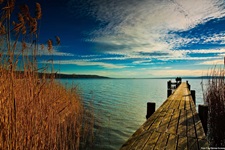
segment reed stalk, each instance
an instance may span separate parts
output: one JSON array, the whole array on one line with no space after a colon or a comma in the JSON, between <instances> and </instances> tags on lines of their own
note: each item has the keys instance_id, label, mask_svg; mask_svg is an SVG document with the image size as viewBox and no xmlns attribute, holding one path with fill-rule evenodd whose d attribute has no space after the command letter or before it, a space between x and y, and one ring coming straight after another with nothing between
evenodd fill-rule
<instances>
[{"instance_id":1,"label":"reed stalk","mask_svg":"<svg viewBox=\"0 0 225 150\"><path fill-rule=\"evenodd\" d=\"M211 77L209 78L207 84L205 94L206 101L208 104L208 131L207 135L210 143L210 146L215 147L225 147L225 130L224 126L225 120L225 72L224 67L222 68L218 68L215 66L211 71L209 76Z\"/></svg>"},{"instance_id":2,"label":"reed stalk","mask_svg":"<svg viewBox=\"0 0 225 150\"><path fill-rule=\"evenodd\" d=\"M38 71L36 58L38 49L38 21L41 17L41 5L36 3L35 17L32 17L31 13L27 5L20 6L20 12L18 12L18 21L11 20L11 15L14 15L13 10L16 4L15 0L6 0L4 1L0 1L1 7L2 5L0 16L0 57L0 149L7 149L12 150L19 149L58 149L62 150L75 149L79 149L82 137L84 131L82 126L85 124L84 119L84 111L81 99L77 93L76 89L67 89L55 80L53 72L52 75L51 80L47 79L44 73L46 69L43 69L43 73L41 77ZM52 52L52 41L47 42L49 52ZM59 37L57 37L57 43L61 43ZM28 42L31 47L26 47ZM19 65L24 66L19 69Z\"/></svg>"}]
</instances>

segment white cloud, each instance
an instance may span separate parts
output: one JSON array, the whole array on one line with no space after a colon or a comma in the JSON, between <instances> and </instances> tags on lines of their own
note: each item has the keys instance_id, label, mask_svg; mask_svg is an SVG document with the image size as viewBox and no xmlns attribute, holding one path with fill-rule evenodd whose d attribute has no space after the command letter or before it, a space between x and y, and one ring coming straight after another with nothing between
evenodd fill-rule
<instances>
[{"instance_id":1,"label":"white cloud","mask_svg":"<svg viewBox=\"0 0 225 150\"><path fill-rule=\"evenodd\" d=\"M151 64L152 61L150 60L137 60L139 61L134 61L133 64L149 64L147 65Z\"/></svg>"},{"instance_id":2,"label":"white cloud","mask_svg":"<svg viewBox=\"0 0 225 150\"><path fill-rule=\"evenodd\" d=\"M209 70L188 70L190 69L184 70L185 69L181 70L183 69L178 70L179 69L175 70L157 70L153 72L148 72L150 73L154 76L165 76L163 77L168 76L166 77L173 76L198 76L207 75L208 71Z\"/></svg>"},{"instance_id":3,"label":"white cloud","mask_svg":"<svg viewBox=\"0 0 225 150\"><path fill-rule=\"evenodd\" d=\"M199 76L206 75L210 72L209 71L208 69L204 70L204 69L195 70L191 70L187 69L188 70L183 69L179 69L173 70L169 68L156 68L153 70L145 69L147 70L139 69L129 70L111 71L112 70L104 71L90 71L74 70L76 71L71 70L70 72L63 72L66 73L73 73L75 72L81 74L93 74L105 76L111 77L122 78L141 78L160 77L165 77L184 76Z\"/></svg>"},{"instance_id":4,"label":"white cloud","mask_svg":"<svg viewBox=\"0 0 225 150\"><path fill-rule=\"evenodd\" d=\"M39 45L38 46L38 50L36 50L35 49L35 48L33 44L29 43L26 43L26 47L27 48L23 49L23 55L29 56L33 55L34 51L35 50L36 51L36 55L45 56L74 56L74 54L70 53L62 52L60 51L61 47L62 46L53 46L53 47L50 52L45 44L43 50L41 47L43 46ZM22 42L18 41L17 40L16 50L15 48L14 54L17 55L22 55ZM7 52L4 53L7 54ZM14 42L13 40L12 42Z\"/></svg>"},{"instance_id":5,"label":"white cloud","mask_svg":"<svg viewBox=\"0 0 225 150\"><path fill-rule=\"evenodd\" d=\"M160 1L156 0L144 0L140 1L132 0L127 1L123 0L122 1L116 0L112 1L102 0L97 1L93 2L95 7L92 12L95 17L103 22L107 22L109 24L106 28L95 31L99 36L94 39L94 41L119 45L123 44L127 45L132 44L132 45L136 44L139 45L146 44L146 47L150 50L166 50L163 48L170 48L169 44L163 42L160 38L167 36L167 32L173 30L186 30L192 28L198 24L205 22L210 19L215 18L219 18L224 16L223 1L217 0L188 0L190 1L182 0L177 1L173 0L169 1L164 0Z\"/></svg>"},{"instance_id":6,"label":"white cloud","mask_svg":"<svg viewBox=\"0 0 225 150\"><path fill-rule=\"evenodd\" d=\"M223 65L224 64L224 60L222 59L219 59L215 60L205 61L200 64L204 65Z\"/></svg>"},{"instance_id":7,"label":"white cloud","mask_svg":"<svg viewBox=\"0 0 225 150\"><path fill-rule=\"evenodd\" d=\"M184 52L187 53L194 53L203 54L207 54L214 53L221 54L225 53L225 49L223 48L219 49L206 49L192 50L179 50Z\"/></svg>"},{"instance_id":8,"label":"white cloud","mask_svg":"<svg viewBox=\"0 0 225 150\"><path fill-rule=\"evenodd\" d=\"M54 62L54 64L69 65L85 66L98 66L110 69L120 69L129 67L130 66L118 65L108 63L98 62L84 61L86 60L81 61L75 60L64 60L58 61L60 60L54 60L53 64ZM42 61L39 63L49 63L51 62Z\"/></svg>"},{"instance_id":9,"label":"white cloud","mask_svg":"<svg viewBox=\"0 0 225 150\"><path fill-rule=\"evenodd\" d=\"M198 43L203 38L205 42L213 42L221 40L225 42L223 34L216 34L210 37L192 38L184 38L174 34L167 34L171 31L181 31L188 30L196 26L196 25L204 23L213 18L220 18L225 16L224 1L220 0L173 0L169 1L165 0L143 0L139 1L133 0L116 0L112 1L108 0L98 0L94 1L89 1L92 7L88 11L88 13L107 25L106 27L102 27L92 33L92 37L86 40L97 43L97 50L106 53L119 53L125 57L115 58L113 59L130 59L134 58L145 59L157 58L165 60L180 59L192 59L190 58L186 58L188 53L194 53L198 51L193 49L193 52L183 51L174 51L173 49L191 42L192 43ZM141 52L150 53L157 52L168 53L168 55L162 56L143 56L139 54ZM207 53L211 51L204 51Z\"/></svg>"},{"instance_id":10,"label":"white cloud","mask_svg":"<svg viewBox=\"0 0 225 150\"><path fill-rule=\"evenodd\" d=\"M44 47L44 49L39 48L41 49L38 50L38 55L44 56L42 55L47 56L51 55L56 56L74 56L74 54L70 53L62 52L60 51L61 47L59 46L55 47L54 46L50 53L47 48L48 47ZM42 46L38 46L40 47Z\"/></svg>"},{"instance_id":11,"label":"white cloud","mask_svg":"<svg viewBox=\"0 0 225 150\"><path fill-rule=\"evenodd\" d=\"M96 50L102 53L102 56L84 57L82 62L77 61L73 64L80 65L90 65L90 64L102 66L107 68L128 67L124 65L115 65L111 64L108 66L100 61L105 60L132 60L132 65L145 64L154 64L153 59L160 60L158 61L186 60L202 62L201 65L212 63L216 59L220 60L225 53L225 49L199 49L195 50L189 49L177 50L175 49L191 43L201 44L210 43L225 43L225 33L213 33L208 36L194 37L195 38L182 37L174 33L173 31L187 31L214 18L220 18L225 17L224 0L144 0L94 0L96 1L87 0L89 4L89 9L84 9L85 12L101 22L101 27L90 34L90 38L85 41L90 42L94 42ZM145 72L156 76L159 75L201 75L206 70L195 70L194 72L190 70L167 70L168 71L162 70L151 72ZM140 75L140 71L131 70L133 75ZM102 57L105 53L108 57ZM108 73L113 75L113 71ZM123 74L123 72L118 72L118 74ZM200 55L202 54L210 54L208 55ZM153 53L159 53L157 55Z\"/></svg>"},{"instance_id":12,"label":"white cloud","mask_svg":"<svg viewBox=\"0 0 225 150\"><path fill-rule=\"evenodd\" d=\"M180 61L188 60L193 61L200 61L209 60L220 59L224 56L221 54L224 54L225 56L225 49L220 49L222 50L216 49L218 50L187 50L171 51L168 53L150 53L142 54L144 55L137 53L131 53L123 54L122 52L118 53L115 53L111 52L107 57L103 55L98 55L81 57L74 62L80 61L79 62L85 61L83 62L100 62L106 60L111 60L116 61L127 60L131 61L133 65L142 65L161 64L165 64L162 62L171 61L175 61L173 60ZM209 53L215 53L219 55L217 56L211 56L205 57L207 56L191 57L186 55L191 53L192 54L198 53L196 54ZM156 59L160 61L153 61L151 60Z\"/></svg>"}]
</instances>

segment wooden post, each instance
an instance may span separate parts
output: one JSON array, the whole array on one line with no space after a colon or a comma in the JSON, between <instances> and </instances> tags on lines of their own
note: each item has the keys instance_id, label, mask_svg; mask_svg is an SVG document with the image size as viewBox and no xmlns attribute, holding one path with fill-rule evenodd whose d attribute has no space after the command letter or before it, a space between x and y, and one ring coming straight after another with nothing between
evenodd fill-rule
<instances>
[{"instance_id":1,"label":"wooden post","mask_svg":"<svg viewBox=\"0 0 225 150\"><path fill-rule=\"evenodd\" d=\"M191 88L190 84L189 84L187 80L186 82L188 86L189 91Z\"/></svg>"},{"instance_id":2,"label":"wooden post","mask_svg":"<svg viewBox=\"0 0 225 150\"><path fill-rule=\"evenodd\" d=\"M171 81L170 79L167 83L167 89L171 89Z\"/></svg>"},{"instance_id":3,"label":"wooden post","mask_svg":"<svg viewBox=\"0 0 225 150\"><path fill-rule=\"evenodd\" d=\"M172 90L170 89L168 89L167 92L167 97L168 97L172 94Z\"/></svg>"},{"instance_id":4,"label":"wooden post","mask_svg":"<svg viewBox=\"0 0 225 150\"><path fill-rule=\"evenodd\" d=\"M196 105L196 97L195 90L191 90L191 95L195 105Z\"/></svg>"},{"instance_id":5,"label":"wooden post","mask_svg":"<svg viewBox=\"0 0 225 150\"><path fill-rule=\"evenodd\" d=\"M147 112L146 119L148 119L155 111L155 105L157 104L150 102L148 102L147 105Z\"/></svg>"},{"instance_id":6,"label":"wooden post","mask_svg":"<svg viewBox=\"0 0 225 150\"><path fill-rule=\"evenodd\" d=\"M198 107L199 117L202 123L202 124L205 134L207 134L207 127L208 113L208 105L198 105Z\"/></svg>"},{"instance_id":7,"label":"wooden post","mask_svg":"<svg viewBox=\"0 0 225 150\"><path fill-rule=\"evenodd\" d=\"M182 79L183 78L179 77L178 84L178 86L182 83Z\"/></svg>"},{"instance_id":8,"label":"wooden post","mask_svg":"<svg viewBox=\"0 0 225 150\"><path fill-rule=\"evenodd\" d=\"M179 84L179 78L178 77L174 80L176 80L176 88L178 88Z\"/></svg>"}]
</instances>

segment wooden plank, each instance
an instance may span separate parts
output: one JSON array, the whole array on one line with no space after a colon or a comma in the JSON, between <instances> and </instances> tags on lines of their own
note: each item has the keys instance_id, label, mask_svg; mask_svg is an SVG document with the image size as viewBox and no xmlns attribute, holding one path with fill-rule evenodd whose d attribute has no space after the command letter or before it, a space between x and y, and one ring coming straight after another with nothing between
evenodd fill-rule
<instances>
[{"instance_id":1,"label":"wooden plank","mask_svg":"<svg viewBox=\"0 0 225 150\"><path fill-rule=\"evenodd\" d=\"M210 149L209 146L208 141L205 139L198 139L199 148L202 149Z\"/></svg>"},{"instance_id":2,"label":"wooden plank","mask_svg":"<svg viewBox=\"0 0 225 150\"><path fill-rule=\"evenodd\" d=\"M137 139L130 149L133 150L138 150L143 149L143 148L148 140L152 135L153 132L150 131L151 132L147 131L149 132L146 132Z\"/></svg>"},{"instance_id":3,"label":"wooden plank","mask_svg":"<svg viewBox=\"0 0 225 150\"><path fill-rule=\"evenodd\" d=\"M158 120L159 116L161 119L162 115L163 117L166 112L163 110L160 112L161 111L156 111L143 125L143 127L142 125L143 130L147 130L151 128L151 126L156 122L161 120Z\"/></svg>"},{"instance_id":4,"label":"wooden plank","mask_svg":"<svg viewBox=\"0 0 225 150\"><path fill-rule=\"evenodd\" d=\"M192 110L196 110L196 107L193 100L191 94L189 97L190 102L190 106Z\"/></svg>"},{"instance_id":5,"label":"wooden plank","mask_svg":"<svg viewBox=\"0 0 225 150\"><path fill-rule=\"evenodd\" d=\"M166 114L166 112L161 112L159 116L158 116L154 122L150 127L150 128L147 129L149 130L152 131L150 130L155 130L159 128L159 127L162 122L162 121Z\"/></svg>"},{"instance_id":6,"label":"wooden plank","mask_svg":"<svg viewBox=\"0 0 225 150\"><path fill-rule=\"evenodd\" d=\"M206 138L202 124L200 119L196 111L193 115L194 119L194 123L196 131L196 135L198 139L206 139Z\"/></svg>"},{"instance_id":7,"label":"wooden plank","mask_svg":"<svg viewBox=\"0 0 225 150\"><path fill-rule=\"evenodd\" d=\"M163 108L161 111L157 110L142 126L131 136L135 136L134 137L139 135L143 132L150 129L152 125L153 126L155 127L153 127L154 129L157 128L161 121L161 117L162 118L165 116L166 112Z\"/></svg>"},{"instance_id":8,"label":"wooden plank","mask_svg":"<svg viewBox=\"0 0 225 150\"><path fill-rule=\"evenodd\" d=\"M187 136L187 124L186 120L187 122L186 117L186 110L182 110L184 109L180 110L180 115L178 129L177 134L181 136Z\"/></svg>"},{"instance_id":9,"label":"wooden plank","mask_svg":"<svg viewBox=\"0 0 225 150\"><path fill-rule=\"evenodd\" d=\"M168 133L175 134L177 133L178 121L179 121L180 111L179 109L175 109L173 113L173 115L170 121L168 128Z\"/></svg>"},{"instance_id":10,"label":"wooden plank","mask_svg":"<svg viewBox=\"0 0 225 150\"><path fill-rule=\"evenodd\" d=\"M167 143L169 136L169 134L165 133L161 133L159 138L154 149L155 150L161 150L166 148Z\"/></svg>"},{"instance_id":11,"label":"wooden plank","mask_svg":"<svg viewBox=\"0 0 225 150\"><path fill-rule=\"evenodd\" d=\"M138 137L132 137L130 138L129 138L127 142L123 144L121 148L119 149L122 150L126 150L130 149L135 142Z\"/></svg>"},{"instance_id":12,"label":"wooden plank","mask_svg":"<svg viewBox=\"0 0 225 150\"><path fill-rule=\"evenodd\" d=\"M184 105L185 103L183 99L181 101L178 109L184 109Z\"/></svg>"},{"instance_id":13,"label":"wooden plank","mask_svg":"<svg viewBox=\"0 0 225 150\"><path fill-rule=\"evenodd\" d=\"M186 110L190 110L191 106L190 108L190 100L188 99L188 95L185 95L185 108Z\"/></svg>"},{"instance_id":14,"label":"wooden plank","mask_svg":"<svg viewBox=\"0 0 225 150\"><path fill-rule=\"evenodd\" d=\"M178 144L177 149L180 150L187 150L187 137L185 137L179 136L178 140Z\"/></svg>"},{"instance_id":15,"label":"wooden plank","mask_svg":"<svg viewBox=\"0 0 225 150\"><path fill-rule=\"evenodd\" d=\"M177 99L182 100L183 96L184 94L185 96L186 91L183 87L179 92L179 97L178 95Z\"/></svg>"},{"instance_id":16,"label":"wooden plank","mask_svg":"<svg viewBox=\"0 0 225 150\"><path fill-rule=\"evenodd\" d=\"M167 107L172 103L170 102L173 102L168 99L166 99L162 105L156 110L159 111L157 110L162 111L163 108L164 110L169 108Z\"/></svg>"},{"instance_id":17,"label":"wooden plank","mask_svg":"<svg viewBox=\"0 0 225 150\"><path fill-rule=\"evenodd\" d=\"M174 110L170 109L169 109L166 114L165 116L162 120L159 126L157 131L162 132L167 132L169 123L172 116L172 114Z\"/></svg>"},{"instance_id":18,"label":"wooden plank","mask_svg":"<svg viewBox=\"0 0 225 150\"><path fill-rule=\"evenodd\" d=\"M136 137L143 133L143 132L147 130L142 127L144 126L142 126L137 130L136 130L134 134L133 133L132 137Z\"/></svg>"},{"instance_id":19,"label":"wooden plank","mask_svg":"<svg viewBox=\"0 0 225 150\"><path fill-rule=\"evenodd\" d=\"M179 103L177 105L177 109L179 109L182 102L182 96L179 100Z\"/></svg>"},{"instance_id":20,"label":"wooden plank","mask_svg":"<svg viewBox=\"0 0 225 150\"><path fill-rule=\"evenodd\" d=\"M165 103L163 103L165 104L161 106L165 109L168 109L172 102L170 99L167 99Z\"/></svg>"},{"instance_id":21,"label":"wooden plank","mask_svg":"<svg viewBox=\"0 0 225 150\"><path fill-rule=\"evenodd\" d=\"M151 115L147 121L143 124L143 128L147 130L154 122L161 114L162 111L158 111L158 109L156 112Z\"/></svg>"},{"instance_id":22,"label":"wooden plank","mask_svg":"<svg viewBox=\"0 0 225 150\"><path fill-rule=\"evenodd\" d=\"M183 88L181 100L180 109L184 109L186 108L185 104L186 105L185 101L186 101L187 90L184 86Z\"/></svg>"},{"instance_id":23,"label":"wooden plank","mask_svg":"<svg viewBox=\"0 0 225 150\"><path fill-rule=\"evenodd\" d=\"M185 98L184 93L182 96L180 106L179 104L179 109L185 109Z\"/></svg>"},{"instance_id":24,"label":"wooden plank","mask_svg":"<svg viewBox=\"0 0 225 150\"><path fill-rule=\"evenodd\" d=\"M180 92L178 91L179 92L175 98L173 99L174 103L173 107L170 108L177 109L179 108L180 101L182 98L182 96Z\"/></svg>"},{"instance_id":25,"label":"wooden plank","mask_svg":"<svg viewBox=\"0 0 225 150\"><path fill-rule=\"evenodd\" d=\"M179 96L179 99L174 100L175 102L173 109L179 109L180 101L181 103L181 98Z\"/></svg>"},{"instance_id":26,"label":"wooden plank","mask_svg":"<svg viewBox=\"0 0 225 150\"><path fill-rule=\"evenodd\" d=\"M121 150L126 150L130 149L128 150L142 149L145 144L150 136L153 134L151 133L153 132L147 131L143 133L142 134L135 138L130 138L132 139L128 140L128 142L124 144L121 148Z\"/></svg>"},{"instance_id":27,"label":"wooden plank","mask_svg":"<svg viewBox=\"0 0 225 150\"><path fill-rule=\"evenodd\" d=\"M133 138L128 139L128 141L122 145L122 148L121 146L120 150L128 150L134 143L136 139L132 137Z\"/></svg>"},{"instance_id":28,"label":"wooden plank","mask_svg":"<svg viewBox=\"0 0 225 150\"><path fill-rule=\"evenodd\" d=\"M149 139L148 140L146 144L143 149L143 150L147 150L154 149L155 145L157 142L159 138L160 134L159 132L153 132L153 133Z\"/></svg>"},{"instance_id":29,"label":"wooden plank","mask_svg":"<svg viewBox=\"0 0 225 150\"><path fill-rule=\"evenodd\" d=\"M173 109L173 108L175 104L175 100L171 100L173 99L169 100L172 101L169 107L167 108L169 109Z\"/></svg>"},{"instance_id":30,"label":"wooden plank","mask_svg":"<svg viewBox=\"0 0 225 150\"><path fill-rule=\"evenodd\" d=\"M187 136L190 137L196 138L195 130L194 123L193 119L192 110L187 110L186 114L187 112Z\"/></svg>"},{"instance_id":31,"label":"wooden plank","mask_svg":"<svg viewBox=\"0 0 225 150\"><path fill-rule=\"evenodd\" d=\"M177 146L177 141L178 137L175 135L171 134L169 134L169 138L167 144L166 149L171 150L176 150Z\"/></svg>"},{"instance_id":32,"label":"wooden plank","mask_svg":"<svg viewBox=\"0 0 225 150\"><path fill-rule=\"evenodd\" d=\"M188 142L187 146L188 144L188 149L191 150L198 150L199 148L198 147L198 143L196 138L194 138L188 137Z\"/></svg>"},{"instance_id":33,"label":"wooden plank","mask_svg":"<svg viewBox=\"0 0 225 150\"><path fill-rule=\"evenodd\" d=\"M185 107L184 108L185 102L183 96L180 102L179 108L177 109L184 109Z\"/></svg>"}]
</instances>

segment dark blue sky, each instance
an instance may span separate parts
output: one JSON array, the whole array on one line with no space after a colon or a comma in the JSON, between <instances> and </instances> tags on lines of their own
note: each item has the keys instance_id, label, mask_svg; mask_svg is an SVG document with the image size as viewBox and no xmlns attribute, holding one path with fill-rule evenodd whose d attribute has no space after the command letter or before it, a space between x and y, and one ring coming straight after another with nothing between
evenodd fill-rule
<instances>
[{"instance_id":1,"label":"dark blue sky","mask_svg":"<svg viewBox=\"0 0 225 150\"><path fill-rule=\"evenodd\" d=\"M142 0L138 1L134 0L69 0L60 0L56 1L44 0L38 0L42 7L43 16L40 22L40 43L46 43L47 39L59 36L61 40L61 45L54 47L53 56L56 70L58 69L62 73L94 74L112 77L145 77L168 76L197 76L206 74L209 68L213 65L222 65L225 54L225 12L223 0L170 0L172 1L164 0L160 1L156 0ZM30 7L34 7L36 3L26 0L19 0L18 5L24 2L28 3ZM45 64L45 56L39 60L39 64Z\"/></svg>"}]
</instances>

